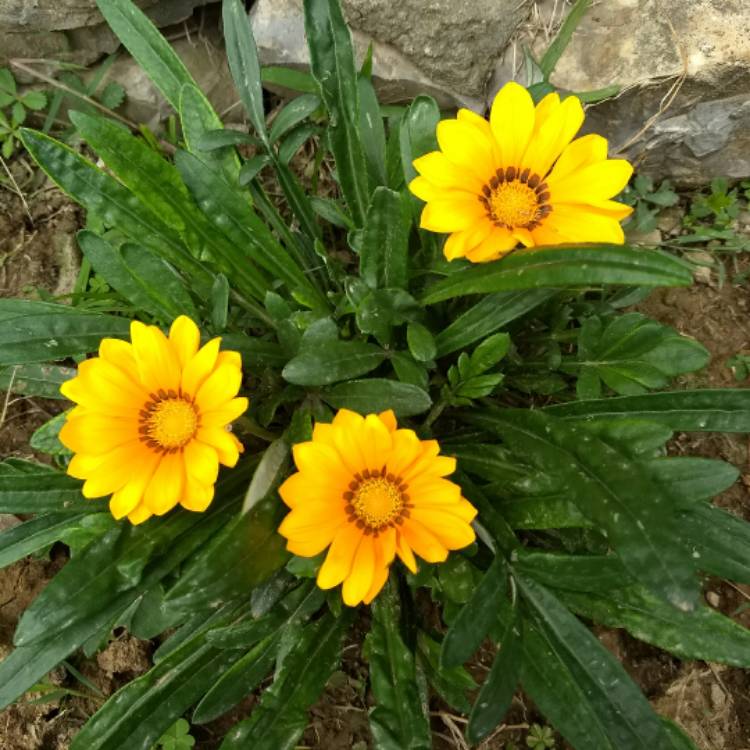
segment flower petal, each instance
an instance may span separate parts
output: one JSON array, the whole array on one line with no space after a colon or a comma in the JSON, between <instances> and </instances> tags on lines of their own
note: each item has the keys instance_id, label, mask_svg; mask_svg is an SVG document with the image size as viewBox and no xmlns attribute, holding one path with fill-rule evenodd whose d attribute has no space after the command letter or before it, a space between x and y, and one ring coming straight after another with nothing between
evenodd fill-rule
<instances>
[{"instance_id":1,"label":"flower petal","mask_svg":"<svg viewBox=\"0 0 750 750\"><path fill-rule=\"evenodd\" d=\"M350 573L354 557L360 542L364 535L354 524L348 523L340 528L332 542L327 555L317 575L317 585L323 589L330 589L341 583Z\"/></svg>"},{"instance_id":2,"label":"flower petal","mask_svg":"<svg viewBox=\"0 0 750 750\"><path fill-rule=\"evenodd\" d=\"M487 182L496 169L493 156L493 145L487 136L479 129L467 122L454 119L446 119L439 122L436 129L436 135L441 150L450 162L460 168L468 171L483 184Z\"/></svg>"},{"instance_id":3,"label":"flower petal","mask_svg":"<svg viewBox=\"0 0 750 750\"><path fill-rule=\"evenodd\" d=\"M435 535L422 524L415 520L410 518L405 521L400 528L405 541L414 552L428 562L433 563L446 561L448 554L448 550Z\"/></svg>"},{"instance_id":4,"label":"flower petal","mask_svg":"<svg viewBox=\"0 0 750 750\"><path fill-rule=\"evenodd\" d=\"M195 395L195 401L201 413L209 412L222 406L235 397L241 385L242 376L241 370L232 365L224 364L217 367L202 383Z\"/></svg>"},{"instance_id":5,"label":"flower petal","mask_svg":"<svg viewBox=\"0 0 750 750\"><path fill-rule=\"evenodd\" d=\"M434 232L452 232L467 229L486 216L485 210L477 196L456 193L448 199L444 198L427 203L423 209L420 220L420 227Z\"/></svg>"},{"instance_id":6,"label":"flower petal","mask_svg":"<svg viewBox=\"0 0 750 750\"><path fill-rule=\"evenodd\" d=\"M559 203L585 203L590 200L597 201L610 198L618 194L626 185L632 174L633 169L629 162L619 159L614 159L587 165L578 170L563 177L557 177L553 172L547 180L551 195L551 202L553 206Z\"/></svg>"},{"instance_id":7,"label":"flower petal","mask_svg":"<svg viewBox=\"0 0 750 750\"><path fill-rule=\"evenodd\" d=\"M344 581L342 591L344 603L350 606L356 606L361 602L373 586L375 577L375 558L374 541L372 536L363 535L356 551L349 574Z\"/></svg>"},{"instance_id":8,"label":"flower petal","mask_svg":"<svg viewBox=\"0 0 750 750\"><path fill-rule=\"evenodd\" d=\"M179 452L177 453L163 455L144 493L144 503L153 514L162 515L172 509L179 501L182 496L185 480L185 469L183 456Z\"/></svg>"},{"instance_id":9,"label":"flower petal","mask_svg":"<svg viewBox=\"0 0 750 750\"><path fill-rule=\"evenodd\" d=\"M220 338L214 338L198 350L198 351L186 364L182 373L181 382L182 392L193 397L203 382L211 373L215 366L219 351L221 340Z\"/></svg>"},{"instance_id":10,"label":"flower petal","mask_svg":"<svg viewBox=\"0 0 750 750\"><path fill-rule=\"evenodd\" d=\"M466 191L475 195L479 193L484 183L477 176L474 172L456 164L452 161L441 151L432 151L414 160L413 165L423 180L427 181L438 189L447 189L461 191ZM412 184L408 187L412 189Z\"/></svg>"},{"instance_id":11,"label":"flower petal","mask_svg":"<svg viewBox=\"0 0 750 750\"><path fill-rule=\"evenodd\" d=\"M490 114L490 125L500 152L501 162L498 166L506 168L510 166L521 167L521 159L526 150L534 128L535 116L534 105L531 96L525 88L512 81L503 86L494 98Z\"/></svg>"},{"instance_id":12,"label":"flower petal","mask_svg":"<svg viewBox=\"0 0 750 750\"><path fill-rule=\"evenodd\" d=\"M574 96L568 96L558 107L552 108L530 142L522 160L523 167L531 169L531 173L544 177L563 150L571 141L582 125L584 120L583 108L578 98Z\"/></svg>"},{"instance_id":13,"label":"flower petal","mask_svg":"<svg viewBox=\"0 0 750 750\"><path fill-rule=\"evenodd\" d=\"M473 262L489 262L498 259L516 247L518 243L517 239L513 235L510 230L503 227L494 227L490 233L484 240L471 250L467 252L466 257Z\"/></svg>"},{"instance_id":14,"label":"flower petal","mask_svg":"<svg viewBox=\"0 0 750 750\"><path fill-rule=\"evenodd\" d=\"M196 324L188 316L182 315L174 320L170 328L169 337L170 342L179 360L180 365L183 369L193 356L197 353L200 343L200 332Z\"/></svg>"}]
</instances>

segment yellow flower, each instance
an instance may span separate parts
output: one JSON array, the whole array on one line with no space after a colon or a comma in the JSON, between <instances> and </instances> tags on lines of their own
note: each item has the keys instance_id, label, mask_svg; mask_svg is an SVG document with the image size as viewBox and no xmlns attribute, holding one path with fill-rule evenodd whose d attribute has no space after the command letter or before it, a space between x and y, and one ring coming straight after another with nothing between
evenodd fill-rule
<instances>
[{"instance_id":1,"label":"yellow flower","mask_svg":"<svg viewBox=\"0 0 750 750\"><path fill-rule=\"evenodd\" d=\"M289 477L279 489L280 496L291 509L278 530L288 540L287 549L300 556L314 557L330 546L318 574L317 584L325 590L343 583L343 599L346 605L369 604L384 585L396 554L412 572L416 572L415 553L430 563L445 561L449 550L461 549L474 541L475 535L470 523L476 514L475 508L462 497L460 486L444 478L455 470L455 459L439 455L437 440L420 441L413 430L398 428L393 411L362 416L342 408L331 423L318 423L314 429L312 441L294 445L293 453L298 472Z\"/></svg>"},{"instance_id":2,"label":"yellow flower","mask_svg":"<svg viewBox=\"0 0 750 750\"><path fill-rule=\"evenodd\" d=\"M220 338L215 338L200 348L200 331L190 319L182 315L173 322L168 339L158 328L135 321L131 325L131 343L114 339L102 339L98 356L81 363L76 377L60 386L63 394L78 405L70 411L59 436L63 444L75 453L68 468L69 475L86 480L81 491L88 499L111 495L109 507L116 520L126 516L137 525L151 516L165 514L178 503L192 511L205 511L213 498L219 463L234 467L244 447L226 427L248 408L247 398L236 398L242 379L240 354L232 351L219 352Z\"/></svg>"},{"instance_id":3,"label":"yellow flower","mask_svg":"<svg viewBox=\"0 0 750 750\"><path fill-rule=\"evenodd\" d=\"M572 95L561 102L557 93L548 94L535 107L528 91L512 81L499 91L493 103L489 122L467 109L459 110L456 119L443 120L436 126L439 149L413 161L419 176L408 185L413 193L426 202L421 217L421 228L449 234L443 250L447 260L463 257L478 263L497 259L520 244L528 246L594 242L624 243L620 220L631 214L631 207L609 200L625 187L633 171L626 160L607 158L607 140L593 133L572 141L585 119L581 102Z\"/></svg>"}]
</instances>

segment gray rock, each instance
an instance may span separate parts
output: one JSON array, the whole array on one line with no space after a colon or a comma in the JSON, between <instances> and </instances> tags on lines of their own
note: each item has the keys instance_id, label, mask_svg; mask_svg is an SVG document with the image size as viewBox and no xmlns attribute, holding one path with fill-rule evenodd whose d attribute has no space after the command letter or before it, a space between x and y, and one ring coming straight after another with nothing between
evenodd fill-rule
<instances>
[{"instance_id":1,"label":"gray rock","mask_svg":"<svg viewBox=\"0 0 750 750\"><path fill-rule=\"evenodd\" d=\"M743 0L610 0L593 6L574 35L552 78L557 86L572 91L594 90L615 83L623 88L621 96L589 108L586 130L600 132L609 137L614 150L622 149L642 172L658 178L670 177L683 185L701 184L716 176L750 177L750 2ZM685 71L685 80L669 107L664 109L664 96Z\"/></svg>"},{"instance_id":2,"label":"gray rock","mask_svg":"<svg viewBox=\"0 0 750 750\"><path fill-rule=\"evenodd\" d=\"M381 101L388 103L407 101L421 93L433 95L443 107L466 106L479 111L484 105L481 96L474 96L464 88L454 89L447 82L434 79L398 48L389 42L371 36L355 27L352 31L356 57L359 63L363 59L369 44L373 43L373 69L374 79ZM249 13L262 64L303 69L309 66L309 56L305 39L302 0L258 0ZM433 48L443 44L436 36L431 42ZM413 29L422 22L413 20L409 28ZM426 8L430 3L425 0L420 4ZM401 39L401 47L406 48L405 39ZM464 4L463 0L453 4L457 6ZM413 32L404 30L404 37Z\"/></svg>"},{"instance_id":3,"label":"gray rock","mask_svg":"<svg viewBox=\"0 0 750 750\"><path fill-rule=\"evenodd\" d=\"M427 76L452 91L479 98L483 96L497 58L528 12L528 4L511 0L376 0L341 0L345 15L351 27L379 42L391 45L417 66Z\"/></svg>"},{"instance_id":4,"label":"gray rock","mask_svg":"<svg viewBox=\"0 0 750 750\"><path fill-rule=\"evenodd\" d=\"M14 58L48 59L88 66L103 56L112 52L119 46L119 42L104 21L93 0L33 0L0 0L0 66L6 65L8 60ZM138 4L145 9L147 14L156 25L161 28L182 22L191 17L194 9L219 0L141 0Z\"/></svg>"}]
</instances>

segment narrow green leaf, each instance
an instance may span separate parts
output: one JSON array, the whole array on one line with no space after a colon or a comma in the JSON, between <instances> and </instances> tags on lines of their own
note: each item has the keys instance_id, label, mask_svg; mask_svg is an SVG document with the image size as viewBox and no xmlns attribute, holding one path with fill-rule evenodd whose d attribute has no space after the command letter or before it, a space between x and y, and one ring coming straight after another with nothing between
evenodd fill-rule
<instances>
[{"instance_id":1,"label":"narrow green leaf","mask_svg":"<svg viewBox=\"0 0 750 750\"><path fill-rule=\"evenodd\" d=\"M260 704L248 719L237 724L226 736L221 750L292 750L307 724L307 710L319 695L339 661L342 640L351 620L348 612L337 619L329 613L302 629L299 637L285 657L272 685L264 691Z\"/></svg>"},{"instance_id":2,"label":"narrow green leaf","mask_svg":"<svg viewBox=\"0 0 750 750\"><path fill-rule=\"evenodd\" d=\"M607 593L630 585L633 581L616 555L573 555L527 549L520 549L518 553L514 568L547 587L561 589L565 591Z\"/></svg>"},{"instance_id":3,"label":"narrow green leaf","mask_svg":"<svg viewBox=\"0 0 750 750\"><path fill-rule=\"evenodd\" d=\"M198 629L183 643L143 675L125 685L110 698L77 734L71 745L71 750L103 750L110 748L150 748L169 727L197 700L215 680L217 673L221 673L238 659L237 651L216 649L206 642L207 632L211 626L224 625L236 618L237 605L229 605Z\"/></svg>"},{"instance_id":4,"label":"narrow green leaf","mask_svg":"<svg viewBox=\"0 0 750 750\"><path fill-rule=\"evenodd\" d=\"M554 297L558 290L552 289L536 289L511 292L502 292L488 295L453 321L436 335L437 356L441 357L468 346L500 329Z\"/></svg>"},{"instance_id":5,"label":"narrow green leaf","mask_svg":"<svg viewBox=\"0 0 750 750\"><path fill-rule=\"evenodd\" d=\"M243 105L254 128L263 141L267 140L263 102L263 93L261 85L260 68L257 51L245 5L241 0L223 0L223 26L228 60L233 79Z\"/></svg>"},{"instance_id":6,"label":"narrow green leaf","mask_svg":"<svg viewBox=\"0 0 750 750\"><path fill-rule=\"evenodd\" d=\"M353 380L323 389L320 396L335 409L346 408L363 414L374 413L390 409L399 417L415 416L428 410L432 402L427 392L418 386L387 379L370 378L361 380Z\"/></svg>"},{"instance_id":7,"label":"narrow green leaf","mask_svg":"<svg viewBox=\"0 0 750 750\"><path fill-rule=\"evenodd\" d=\"M192 77L170 45L146 15L130 0L97 0L97 4L108 25L169 102L175 109L179 108L180 89L185 83L194 84Z\"/></svg>"},{"instance_id":8,"label":"narrow green leaf","mask_svg":"<svg viewBox=\"0 0 750 750\"><path fill-rule=\"evenodd\" d=\"M472 707L466 732L467 738L471 743L478 743L498 726L509 709L518 684L522 660L522 652L520 646L520 628L517 622L517 609L506 605L507 613L500 638L500 646L489 673L486 678Z\"/></svg>"},{"instance_id":9,"label":"narrow green leaf","mask_svg":"<svg viewBox=\"0 0 750 750\"><path fill-rule=\"evenodd\" d=\"M370 712L370 726L376 746L382 750L429 750L432 746L428 717L418 688L414 654L406 645L400 633L400 608L393 584L389 583L373 602L371 631L368 636L371 686L376 705Z\"/></svg>"},{"instance_id":10,"label":"narrow green leaf","mask_svg":"<svg viewBox=\"0 0 750 750\"><path fill-rule=\"evenodd\" d=\"M222 274L218 274L212 287L210 312L212 325L216 331L222 331L226 328L228 317L230 288L226 277Z\"/></svg>"},{"instance_id":11,"label":"narrow green leaf","mask_svg":"<svg viewBox=\"0 0 750 750\"><path fill-rule=\"evenodd\" d=\"M76 373L76 369L46 363L10 366L4 370L0 371L0 391L7 390L29 396L39 396L52 399L60 399L64 398L60 392L60 385L74 377Z\"/></svg>"},{"instance_id":12,"label":"narrow green leaf","mask_svg":"<svg viewBox=\"0 0 750 750\"><path fill-rule=\"evenodd\" d=\"M129 331L129 321L123 318L99 313L84 311L64 305L26 300L7 298L0 300L0 366L50 361L87 353L97 349L101 339L106 337L125 338Z\"/></svg>"},{"instance_id":13,"label":"narrow green leaf","mask_svg":"<svg viewBox=\"0 0 750 750\"><path fill-rule=\"evenodd\" d=\"M81 513L107 510L104 506L83 498L80 491L81 482L47 466L31 462L8 459L0 463L0 513L25 514L50 513Z\"/></svg>"},{"instance_id":14,"label":"narrow green leaf","mask_svg":"<svg viewBox=\"0 0 750 750\"><path fill-rule=\"evenodd\" d=\"M211 540L198 554L194 555L177 582L168 592L165 598L165 605L168 610L177 610L187 613L210 607L216 602L237 601L242 595L266 580L287 562L288 556L283 538L277 532L280 508L277 500L264 503L260 503L247 513L238 515L218 533Z\"/></svg>"},{"instance_id":15,"label":"narrow green leaf","mask_svg":"<svg viewBox=\"0 0 750 750\"><path fill-rule=\"evenodd\" d=\"M750 523L718 508L702 504L682 514L680 524L681 538L685 540L693 552L697 567L704 572L743 584L750 584Z\"/></svg>"},{"instance_id":16,"label":"narrow green leaf","mask_svg":"<svg viewBox=\"0 0 750 750\"><path fill-rule=\"evenodd\" d=\"M80 524L82 516L67 513L59 514L52 513L41 516L9 528L4 531L0 532L0 568L10 564L50 545L61 538L65 531Z\"/></svg>"},{"instance_id":17,"label":"narrow green leaf","mask_svg":"<svg viewBox=\"0 0 750 750\"><path fill-rule=\"evenodd\" d=\"M436 357L436 348L434 338L429 330L423 325L416 322L412 322L407 327L407 342L411 353L415 359L421 362L428 362Z\"/></svg>"},{"instance_id":18,"label":"narrow green leaf","mask_svg":"<svg viewBox=\"0 0 750 750\"><path fill-rule=\"evenodd\" d=\"M155 214L126 187L63 144L35 131L23 130L22 137L25 146L35 160L57 185L90 212L102 218L108 226L115 226L133 240L153 249L203 289L210 285L211 275L187 250L181 237Z\"/></svg>"},{"instance_id":19,"label":"narrow green leaf","mask_svg":"<svg viewBox=\"0 0 750 750\"><path fill-rule=\"evenodd\" d=\"M518 410L489 411L467 415L468 421L503 437L509 450L531 459L543 471L552 470L559 479L563 493L582 513L606 532L609 541L631 574L655 593L685 611L693 610L698 600L698 585L693 557L685 547L674 542L679 536L679 522L672 496L639 469L638 464L608 445L592 437L579 427L546 417L543 413Z\"/></svg>"},{"instance_id":20,"label":"narrow green leaf","mask_svg":"<svg viewBox=\"0 0 750 750\"><path fill-rule=\"evenodd\" d=\"M591 4L593 0L576 0L565 19L556 36L545 52L539 64L544 79L548 80L555 68L557 63L568 45L574 32Z\"/></svg>"},{"instance_id":21,"label":"narrow green leaf","mask_svg":"<svg viewBox=\"0 0 750 750\"><path fill-rule=\"evenodd\" d=\"M440 111L436 102L431 96L421 95L415 98L404 115L400 131L400 147L402 166L407 185L417 174L412 164L415 159L431 151L437 150L436 128L440 118ZM420 205L415 197L414 203Z\"/></svg>"},{"instance_id":22,"label":"narrow green leaf","mask_svg":"<svg viewBox=\"0 0 750 750\"><path fill-rule=\"evenodd\" d=\"M306 347L283 368L282 375L286 381L297 385L312 386L325 385L354 378L375 369L384 359L386 355L381 347L359 341L351 341L336 340L323 342L314 347Z\"/></svg>"},{"instance_id":23,"label":"narrow green leaf","mask_svg":"<svg viewBox=\"0 0 750 750\"><path fill-rule=\"evenodd\" d=\"M546 407L545 412L566 420L597 421L607 419L644 419L666 425L673 430L690 432L692 431L750 433L750 390L736 389L706 389L657 393L642 395L574 402Z\"/></svg>"},{"instance_id":24,"label":"narrow green leaf","mask_svg":"<svg viewBox=\"0 0 750 750\"><path fill-rule=\"evenodd\" d=\"M407 263L410 222L408 204L401 194L384 187L378 187L374 192L367 213L360 254L360 275L371 288L406 288L408 281Z\"/></svg>"},{"instance_id":25,"label":"narrow green leaf","mask_svg":"<svg viewBox=\"0 0 750 750\"><path fill-rule=\"evenodd\" d=\"M317 85L314 78L306 71L296 69L277 66L266 66L261 69L261 81L272 86L278 86L293 91L304 93L317 93Z\"/></svg>"},{"instance_id":26,"label":"narrow green leaf","mask_svg":"<svg viewBox=\"0 0 750 750\"><path fill-rule=\"evenodd\" d=\"M266 155L257 155L244 162L240 171L238 181L241 186L246 186L255 179L265 166L271 163L271 158Z\"/></svg>"},{"instance_id":27,"label":"narrow green leaf","mask_svg":"<svg viewBox=\"0 0 750 750\"><path fill-rule=\"evenodd\" d=\"M339 182L353 220L357 226L363 226L368 202L367 175L367 166L360 137L360 121L357 77L350 33L343 16L338 0L309 0L304 4L305 28L311 58L311 72L318 85L321 97L329 114L328 138L335 160Z\"/></svg>"},{"instance_id":28,"label":"narrow green leaf","mask_svg":"<svg viewBox=\"0 0 750 750\"><path fill-rule=\"evenodd\" d=\"M182 313L198 320L198 315L182 280L166 262L145 247L128 243L118 249L91 231L83 230L76 236L82 251L96 272L111 286L119 292L138 309L144 310L167 324Z\"/></svg>"},{"instance_id":29,"label":"narrow green leaf","mask_svg":"<svg viewBox=\"0 0 750 750\"><path fill-rule=\"evenodd\" d=\"M636 638L657 646L682 659L710 661L746 668L750 665L750 631L718 612L704 605L689 613L682 612L661 601L640 587L632 587L597 593L567 592L559 594L563 601L576 613L608 627L623 628Z\"/></svg>"},{"instance_id":30,"label":"narrow green leaf","mask_svg":"<svg viewBox=\"0 0 750 750\"><path fill-rule=\"evenodd\" d=\"M638 687L629 677L622 666L586 627L576 619L554 595L529 579L517 577L531 619L524 622L523 646L524 658L521 678L523 688L542 713L577 750L673 750L661 722Z\"/></svg>"},{"instance_id":31,"label":"narrow green leaf","mask_svg":"<svg viewBox=\"0 0 750 750\"><path fill-rule=\"evenodd\" d=\"M521 250L492 263L475 265L455 272L445 279L429 287L423 299L424 304L433 304L440 301L470 294L554 287L600 285L605 284L655 286L688 286L692 281L691 273L683 261L665 253L616 245L590 245L578 247L552 247Z\"/></svg>"},{"instance_id":32,"label":"narrow green leaf","mask_svg":"<svg viewBox=\"0 0 750 750\"><path fill-rule=\"evenodd\" d=\"M293 99L282 108L275 117L270 128L269 137L272 142L275 142L306 119L318 109L322 105L320 97L316 94L306 94Z\"/></svg>"},{"instance_id":33,"label":"narrow green leaf","mask_svg":"<svg viewBox=\"0 0 750 750\"><path fill-rule=\"evenodd\" d=\"M236 284L262 301L270 285L257 270L257 266L262 267L274 277L283 280L292 291L303 290L313 301L320 301L319 294L300 267L280 244L253 210L241 193L232 188L223 177L195 156L186 152L177 152L176 163L185 181L201 209L212 224L234 244L234 253L225 257L226 271Z\"/></svg>"},{"instance_id":34,"label":"narrow green leaf","mask_svg":"<svg viewBox=\"0 0 750 750\"><path fill-rule=\"evenodd\" d=\"M649 389L665 388L675 376L700 369L706 365L710 358L709 352L698 342L637 312L629 312L614 319L604 327L598 317L590 317L584 322L580 335L577 361L565 361L561 368L563 372L574 373L583 376L592 374L620 395L636 395L645 393Z\"/></svg>"},{"instance_id":35,"label":"narrow green leaf","mask_svg":"<svg viewBox=\"0 0 750 750\"><path fill-rule=\"evenodd\" d=\"M366 161L371 184L377 186L384 186L388 185L386 170L386 141L385 130L377 96L370 76L360 74L357 81L360 106L360 135Z\"/></svg>"},{"instance_id":36,"label":"narrow green leaf","mask_svg":"<svg viewBox=\"0 0 750 750\"><path fill-rule=\"evenodd\" d=\"M507 585L507 573L505 563L501 557L496 557L484 575L468 602L462 607L446 633L441 650L441 664L449 668L465 663L477 649L497 621L497 613L506 595Z\"/></svg>"}]
</instances>

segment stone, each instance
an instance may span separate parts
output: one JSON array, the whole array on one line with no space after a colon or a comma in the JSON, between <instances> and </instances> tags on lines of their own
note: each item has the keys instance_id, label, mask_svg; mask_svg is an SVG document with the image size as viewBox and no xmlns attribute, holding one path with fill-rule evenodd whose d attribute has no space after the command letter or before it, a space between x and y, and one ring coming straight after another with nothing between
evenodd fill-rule
<instances>
[{"instance_id":1,"label":"stone","mask_svg":"<svg viewBox=\"0 0 750 750\"><path fill-rule=\"evenodd\" d=\"M115 51L119 45L117 38L104 21L96 6L95 0L37 0L33 3L22 0L0 0L0 66L7 65L9 59L24 58L55 60L80 65L89 65L102 57ZM182 22L191 17L194 9L219 0L141 0L140 5L157 27L163 28ZM19 79L29 82L22 74Z\"/></svg>"},{"instance_id":2,"label":"stone","mask_svg":"<svg viewBox=\"0 0 750 750\"><path fill-rule=\"evenodd\" d=\"M228 66L219 28L208 27L203 32L174 40L173 47L214 107L221 114L229 109L239 100ZM126 90L125 103L116 111L133 122L144 123L152 128L172 114L172 109L141 67L129 55L121 55L107 72L106 82L119 82ZM85 77L93 76L96 71L89 71ZM241 116L241 110L237 108L237 115Z\"/></svg>"},{"instance_id":3,"label":"stone","mask_svg":"<svg viewBox=\"0 0 750 750\"><path fill-rule=\"evenodd\" d=\"M484 95L496 60L522 21L528 14L528 5L517 0L382 0L342 0L344 13L351 27L378 42L390 45L400 52L427 76L452 91L479 98Z\"/></svg>"},{"instance_id":4,"label":"stone","mask_svg":"<svg viewBox=\"0 0 750 750\"><path fill-rule=\"evenodd\" d=\"M483 110L483 88L492 66L491 61L508 37L492 38L493 33L499 33L498 8L516 7L520 3L503 1L472 3L468 0L409 0L398 4L377 0L373 3L344 0L344 9L350 23L357 62L361 63L371 42L373 46L373 78L381 101L385 103L407 102L420 93L433 95L442 107L463 106L479 111ZM249 13L262 64L302 69L309 67L309 56L305 39L302 0L258 0ZM481 17L481 9L496 8L490 15L492 22L488 25ZM465 60L475 61L464 70L456 69L458 59ZM453 19L461 19L461 30L450 31ZM477 54L477 48L490 56L490 65ZM519 14L509 14L507 28ZM461 43L462 53L457 49L459 36L463 36ZM409 16L400 11L408 6ZM390 18L397 13L397 22Z\"/></svg>"},{"instance_id":5,"label":"stone","mask_svg":"<svg viewBox=\"0 0 750 750\"><path fill-rule=\"evenodd\" d=\"M659 179L669 177L684 187L702 184L717 176L744 178L750 176L750 4L745 0L612 0L594 5L583 19L551 78L558 87L575 92L594 90L617 83L621 88L621 95L589 108L584 132L600 132L609 138L613 152L622 152L637 165L639 171ZM684 73L685 79L668 107L666 96Z\"/></svg>"}]
</instances>

